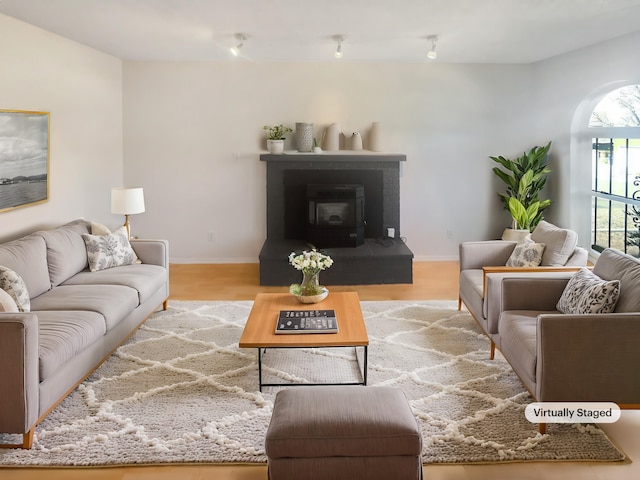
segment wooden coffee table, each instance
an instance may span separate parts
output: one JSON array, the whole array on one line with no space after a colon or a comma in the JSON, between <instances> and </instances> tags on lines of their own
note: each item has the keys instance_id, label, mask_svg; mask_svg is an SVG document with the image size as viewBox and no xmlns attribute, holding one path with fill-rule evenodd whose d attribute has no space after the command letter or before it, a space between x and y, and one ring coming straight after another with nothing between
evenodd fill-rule
<instances>
[{"instance_id":1,"label":"wooden coffee table","mask_svg":"<svg viewBox=\"0 0 640 480\"><path fill-rule=\"evenodd\" d=\"M356 350L356 359L361 370L361 381L341 383L338 385L367 385L368 336L361 311L359 298L357 292L337 292L330 294L325 300L316 304L302 304L289 293L264 293L258 294L255 300L239 342L239 348L258 348L258 374L260 392L264 386L315 385L325 385L329 384L307 383L301 384L283 383L277 384L262 382L262 354L268 348L293 348L352 347L357 350L358 346L364 348L363 364L361 367ZM280 310L290 310L293 309L305 310L330 309L335 309L339 332L335 333L291 334L275 334L276 321Z\"/></svg>"}]
</instances>

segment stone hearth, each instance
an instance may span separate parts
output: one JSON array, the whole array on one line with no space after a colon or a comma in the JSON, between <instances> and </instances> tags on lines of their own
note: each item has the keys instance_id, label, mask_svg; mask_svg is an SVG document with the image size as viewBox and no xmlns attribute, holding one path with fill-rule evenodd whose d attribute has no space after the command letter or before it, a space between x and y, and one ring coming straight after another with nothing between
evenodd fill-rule
<instances>
[{"instance_id":1,"label":"stone hearth","mask_svg":"<svg viewBox=\"0 0 640 480\"><path fill-rule=\"evenodd\" d=\"M320 155L306 154L260 155L260 160L267 162L267 237L260 253L260 284L274 286L288 285L300 281L301 274L288 264L288 255L293 251L298 252L312 248L305 237L306 215L305 188L307 184L325 184L338 183L363 185L365 192L365 243L357 247L329 248L320 249L332 257L335 262L331 268L321 273L321 284L330 285L412 283L412 264L413 254L401 239L400 220L400 162L405 161L407 156L396 154L337 154L325 153ZM386 238L387 228L395 228L395 239Z\"/></svg>"}]
</instances>

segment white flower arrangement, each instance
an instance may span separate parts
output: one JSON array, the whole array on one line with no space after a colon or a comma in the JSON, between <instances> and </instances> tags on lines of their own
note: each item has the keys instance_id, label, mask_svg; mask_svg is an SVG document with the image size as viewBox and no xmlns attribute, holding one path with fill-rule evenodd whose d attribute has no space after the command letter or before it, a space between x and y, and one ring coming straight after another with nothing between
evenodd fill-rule
<instances>
[{"instance_id":1,"label":"white flower arrangement","mask_svg":"<svg viewBox=\"0 0 640 480\"><path fill-rule=\"evenodd\" d=\"M322 300L328 294L328 290L319 285L319 272L332 266L333 262L330 256L320 253L314 249L310 251L303 251L301 255L293 252L289 255L289 262L295 268L303 272L304 276L303 280L301 284L292 284L289 292L298 297L305 297L309 299L313 298L312 303ZM306 301L302 303L311 303Z\"/></svg>"},{"instance_id":2,"label":"white flower arrangement","mask_svg":"<svg viewBox=\"0 0 640 480\"><path fill-rule=\"evenodd\" d=\"M296 252L292 252L289 256L289 261L292 266L298 270L302 271L304 274L311 275L319 273L321 271L331 267L333 263L333 261L330 256L321 253L314 249L310 251L304 251L300 254L296 255Z\"/></svg>"}]
</instances>

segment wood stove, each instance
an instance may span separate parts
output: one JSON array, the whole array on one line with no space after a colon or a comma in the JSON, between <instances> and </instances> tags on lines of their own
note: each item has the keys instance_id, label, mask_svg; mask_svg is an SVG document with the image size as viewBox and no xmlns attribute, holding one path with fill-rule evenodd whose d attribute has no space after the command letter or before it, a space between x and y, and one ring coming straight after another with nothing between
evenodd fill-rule
<instances>
[{"instance_id":1,"label":"wood stove","mask_svg":"<svg viewBox=\"0 0 640 480\"><path fill-rule=\"evenodd\" d=\"M363 244L365 227L364 212L365 193L363 185L319 184L311 184L306 187L307 210L307 219L306 236L307 241L319 248L340 247L356 247Z\"/></svg>"}]
</instances>

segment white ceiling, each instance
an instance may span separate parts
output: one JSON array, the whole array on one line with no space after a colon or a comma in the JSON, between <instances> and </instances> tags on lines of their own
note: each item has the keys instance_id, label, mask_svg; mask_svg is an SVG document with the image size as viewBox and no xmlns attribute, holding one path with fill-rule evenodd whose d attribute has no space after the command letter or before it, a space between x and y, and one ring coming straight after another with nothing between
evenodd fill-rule
<instances>
[{"instance_id":1,"label":"white ceiling","mask_svg":"<svg viewBox=\"0 0 640 480\"><path fill-rule=\"evenodd\" d=\"M134 60L239 61L231 56L228 49L236 43L235 34L244 33L249 36L241 51L241 59L258 62L372 61L379 62L425 62L430 45L427 36L439 35L437 62L473 63L530 63L640 30L640 0L0 0L0 12L123 59ZM337 35L344 35L342 60L333 59Z\"/></svg>"}]
</instances>

